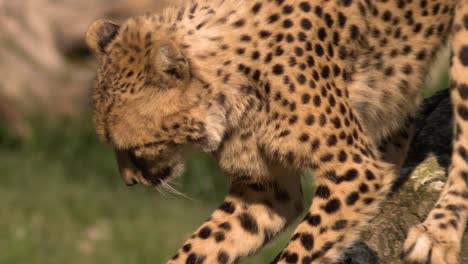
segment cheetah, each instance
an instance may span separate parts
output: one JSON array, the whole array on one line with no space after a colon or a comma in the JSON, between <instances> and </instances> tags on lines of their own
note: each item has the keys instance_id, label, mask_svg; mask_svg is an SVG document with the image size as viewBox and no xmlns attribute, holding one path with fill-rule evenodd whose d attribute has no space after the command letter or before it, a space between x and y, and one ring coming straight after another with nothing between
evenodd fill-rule
<instances>
[{"instance_id":1,"label":"cheetah","mask_svg":"<svg viewBox=\"0 0 468 264\"><path fill-rule=\"evenodd\" d=\"M440 198L424 222L409 229L402 256L406 263L457 264L468 208L468 0L188 0L177 7L170 7L160 14L149 14L131 18L121 24L106 20L97 20L88 30L85 40L99 61L96 85L93 91L93 120L98 135L115 149L120 173L126 184L161 185L181 174L188 155L196 149L211 153L229 179L230 188L225 200L167 263L236 263L259 250L299 216L303 212L300 176L304 171L311 171L317 187L312 204L283 251L274 259L272 263L335 263L341 259L344 250L359 239L359 234L376 214L389 193L412 137L414 119L420 100L424 80L437 53L447 42L451 48L450 87L455 117L452 163L448 173L448 179Z\"/></svg>"}]
</instances>

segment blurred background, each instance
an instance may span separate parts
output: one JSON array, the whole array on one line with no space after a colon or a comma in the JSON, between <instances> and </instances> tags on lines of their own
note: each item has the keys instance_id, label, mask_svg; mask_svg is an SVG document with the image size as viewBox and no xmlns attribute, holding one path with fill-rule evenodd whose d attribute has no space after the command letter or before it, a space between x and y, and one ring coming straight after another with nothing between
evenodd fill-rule
<instances>
[{"instance_id":1,"label":"blurred background","mask_svg":"<svg viewBox=\"0 0 468 264\"><path fill-rule=\"evenodd\" d=\"M105 17L122 21L128 16L156 11L178 1L161 0L0 0L0 263L164 263L221 202L227 190L226 180L211 158L197 153L189 162L185 175L179 179L177 189L191 199L139 187L127 188L119 178L112 150L97 140L91 123L89 93L93 83L96 62L85 46L84 38L87 27L96 19ZM269 263L286 243L290 232L286 232L259 255L245 263ZM432 89L446 86L446 74L440 74L447 66L445 62L439 64L430 83ZM307 179L305 201L309 201L312 183Z\"/></svg>"}]
</instances>

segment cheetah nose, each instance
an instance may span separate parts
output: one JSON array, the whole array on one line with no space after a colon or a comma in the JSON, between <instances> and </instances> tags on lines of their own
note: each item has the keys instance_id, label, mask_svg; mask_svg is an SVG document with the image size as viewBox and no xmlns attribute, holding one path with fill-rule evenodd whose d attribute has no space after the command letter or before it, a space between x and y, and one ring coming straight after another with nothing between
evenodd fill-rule
<instances>
[{"instance_id":1,"label":"cheetah nose","mask_svg":"<svg viewBox=\"0 0 468 264\"><path fill-rule=\"evenodd\" d=\"M129 156L127 152L125 151L116 151L117 161L119 169L120 174L124 182L127 186L133 186L139 183L145 184L145 180L141 178L141 173L131 161Z\"/></svg>"}]
</instances>

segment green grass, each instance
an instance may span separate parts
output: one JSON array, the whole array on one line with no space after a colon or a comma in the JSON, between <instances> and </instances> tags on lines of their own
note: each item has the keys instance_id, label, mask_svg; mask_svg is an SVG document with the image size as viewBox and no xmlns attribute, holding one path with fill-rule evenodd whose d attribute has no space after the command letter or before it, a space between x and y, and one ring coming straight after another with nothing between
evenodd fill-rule
<instances>
[{"instance_id":1,"label":"green grass","mask_svg":"<svg viewBox=\"0 0 468 264\"><path fill-rule=\"evenodd\" d=\"M13 137L2 130L0 136L0 263L163 263L172 256L191 232L203 222L222 200L227 188L226 180L211 158L201 154L195 155L188 163L187 173L180 179L178 189L195 200L178 197L165 197L153 189L146 189L138 186L130 188L124 185L118 174L112 150L98 141L90 124L89 118L65 121L51 129L39 123L31 139L21 140ZM269 263L285 244L289 234L286 233L254 258L245 263Z\"/></svg>"}]
</instances>

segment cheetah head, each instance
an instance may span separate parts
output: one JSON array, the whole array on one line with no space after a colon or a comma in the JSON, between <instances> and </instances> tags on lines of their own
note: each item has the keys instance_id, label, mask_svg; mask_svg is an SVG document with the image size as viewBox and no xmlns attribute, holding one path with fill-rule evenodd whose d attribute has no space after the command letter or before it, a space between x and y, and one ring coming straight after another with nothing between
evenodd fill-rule
<instances>
[{"instance_id":1,"label":"cheetah head","mask_svg":"<svg viewBox=\"0 0 468 264\"><path fill-rule=\"evenodd\" d=\"M116 152L120 173L127 185L141 183L148 186L160 184L182 173L187 152L195 148L200 148L206 151L213 151L217 149L225 132L223 111L212 104L208 85L195 76L189 61L168 29L158 26L154 19L143 17L128 20L121 25L100 19L89 28L86 39L89 47L99 60L98 74L92 97L93 105L93 121L99 137L112 145Z\"/></svg>"}]
</instances>

